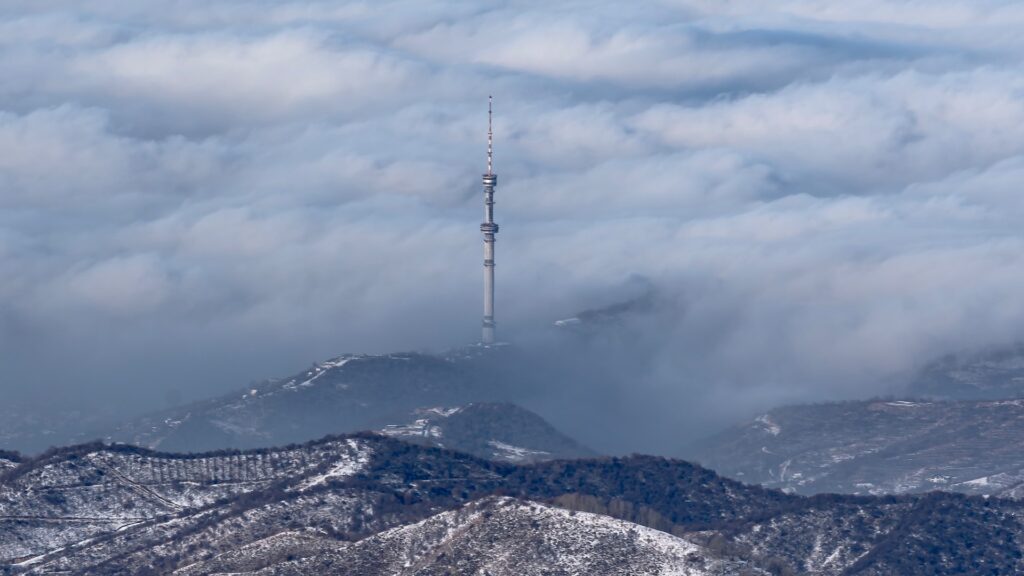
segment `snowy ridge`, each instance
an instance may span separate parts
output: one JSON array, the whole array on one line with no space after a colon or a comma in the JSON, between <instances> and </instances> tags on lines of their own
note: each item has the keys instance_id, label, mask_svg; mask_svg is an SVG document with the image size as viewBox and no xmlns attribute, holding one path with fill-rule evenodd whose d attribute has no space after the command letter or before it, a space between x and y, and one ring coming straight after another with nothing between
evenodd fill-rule
<instances>
[{"instance_id":1,"label":"snowy ridge","mask_svg":"<svg viewBox=\"0 0 1024 576\"><path fill-rule=\"evenodd\" d=\"M400 576L429 573L513 575L551 573L571 575L611 574L683 576L713 576L744 573L755 576L767 573L741 562L720 559L701 546L674 536L616 519L589 513L577 513L541 504L494 496L413 524L388 530L352 544L337 543L328 551L300 559L287 560L253 572L235 571L253 562L250 555L267 552L254 549L244 558L217 558L209 563L221 570L241 574L277 575L314 573L321 566L344 565L348 573L364 576ZM289 534L284 538L291 549L296 536ZM261 548L281 547L279 542L261 544Z\"/></svg>"},{"instance_id":2,"label":"snowy ridge","mask_svg":"<svg viewBox=\"0 0 1024 576\"><path fill-rule=\"evenodd\" d=\"M350 362L362 356L343 356L321 363L316 364L311 370L305 373L307 379L297 384L294 379L281 386L286 390L294 390L301 388L312 386L313 382L331 370L336 370L340 369Z\"/></svg>"},{"instance_id":3,"label":"snowy ridge","mask_svg":"<svg viewBox=\"0 0 1024 576\"><path fill-rule=\"evenodd\" d=\"M610 574L701 576L715 574L734 573L738 565L716 559L700 546L668 534L605 516L587 513L577 513L536 503L507 498L489 498L456 511L444 513L413 525L389 530L353 546L348 555L357 557L368 552L375 557L376 571L365 574L414 574L420 571L486 574L528 574L546 572L560 572L573 575ZM547 549L544 558L538 555L533 543L540 537Z\"/></svg>"}]
</instances>

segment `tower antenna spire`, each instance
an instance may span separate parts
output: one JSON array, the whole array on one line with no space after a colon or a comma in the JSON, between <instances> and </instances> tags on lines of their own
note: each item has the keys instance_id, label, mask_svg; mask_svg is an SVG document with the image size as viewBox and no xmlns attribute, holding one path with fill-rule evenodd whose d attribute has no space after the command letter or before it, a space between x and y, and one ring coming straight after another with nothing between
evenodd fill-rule
<instances>
[{"instance_id":1,"label":"tower antenna spire","mask_svg":"<svg viewBox=\"0 0 1024 576\"><path fill-rule=\"evenodd\" d=\"M493 110L492 106L493 102L493 97L489 95L488 108L488 137L487 160L487 175L493 175L493 137L492 124Z\"/></svg>"}]
</instances>

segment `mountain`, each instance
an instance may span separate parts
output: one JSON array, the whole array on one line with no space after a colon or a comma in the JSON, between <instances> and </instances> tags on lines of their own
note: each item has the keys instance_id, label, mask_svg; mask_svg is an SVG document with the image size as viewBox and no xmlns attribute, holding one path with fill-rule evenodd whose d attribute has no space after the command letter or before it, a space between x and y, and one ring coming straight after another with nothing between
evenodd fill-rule
<instances>
[{"instance_id":1,"label":"mountain","mask_svg":"<svg viewBox=\"0 0 1024 576\"><path fill-rule=\"evenodd\" d=\"M416 409L435 406L456 406L471 401L489 401L491 392L467 368L476 357L456 358L419 354L392 354L380 356L360 355L341 356L319 364L289 378L270 380L247 389L147 416L120 426L110 435L112 439L164 450L185 451L269 446L303 441L332 433L373 429L404 422Z\"/></svg>"},{"instance_id":2,"label":"mountain","mask_svg":"<svg viewBox=\"0 0 1024 576\"><path fill-rule=\"evenodd\" d=\"M232 448L255 448L301 442L326 435L375 429L396 437L501 460L524 462L544 459L589 456L594 453L558 432L538 415L506 402L488 402L503 399L503 386L489 375L492 367L501 363L505 351L501 348L477 346L439 356L423 354L355 355L342 356L316 365L292 377L270 381L220 397L146 416L126 423L104 435L108 441L121 441L154 449L185 452Z\"/></svg>"},{"instance_id":3,"label":"mountain","mask_svg":"<svg viewBox=\"0 0 1024 576\"><path fill-rule=\"evenodd\" d=\"M644 292L638 296L622 301L613 303L602 307L582 310L571 317L554 321L553 326L560 329L567 330L582 334L593 333L617 328L634 316L649 314L655 312L657 308L657 294L654 287L643 281Z\"/></svg>"},{"instance_id":4,"label":"mountain","mask_svg":"<svg viewBox=\"0 0 1024 576\"><path fill-rule=\"evenodd\" d=\"M412 412L412 420L403 425L388 425L379 431L383 434L408 441L452 449L483 458L516 463L594 456L594 452L562 434L539 416L518 406L506 403L472 403L462 407L417 409Z\"/></svg>"},{"instance_id":5,"label":"mountain","mask_svg":"<svg viewBox=\"0 0 1024 576\"><path fill-rule=\"evenodd\" d=\"M1024 344L978 352L947 355L927 365L914 380L907 392L916 397L926 397L940 399L1005 399L1024 398Z\"/></svg>"},{"instance_id":6,"label":"mountain","mask_svg":"<svg viewBox=\"0 0 1024 576\"><path fill-rule=\"evenodd\" d=\"M896 494L934 490L950 490L969 494L1024 497L1024 454L1020 444L1024 436L1024 400L980 401L896 401L874 400L781 407L694 445L687 454L722 474L743 481L804 494L831 492L862 494Z\"/></svg>"},{"instance_id":7,"label":"mountain","mask_svg":"<svg viewBox=\"0 0 1024 576\"><path fill-rule=\"evenodd\" d=\"M257 573L262 574L413 574L488 573L494 576L547 573L572 574L1011 574L1024 569L1020 551L1024 538L1024 503L945 493L881 497L855 496L798 497L721 478L709 470L681 461L644 456L542 462L528 465L498 463L438 448L406 443L383 435L359 434L274 449L182 455L97 443L55 450L0 473L0 567L0 573L155 574Z\"/></svg>"}]
</instances>

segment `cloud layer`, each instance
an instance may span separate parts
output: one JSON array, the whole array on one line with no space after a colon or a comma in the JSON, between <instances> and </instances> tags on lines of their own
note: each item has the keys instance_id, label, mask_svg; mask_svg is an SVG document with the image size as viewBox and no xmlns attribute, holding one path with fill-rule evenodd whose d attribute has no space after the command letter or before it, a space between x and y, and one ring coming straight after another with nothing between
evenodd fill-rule
<instances>
[{"instance_id":1,"label":"cloud layer","mask_svg":"<svg viewBox=\"0 0 1024 576\"><path fill-rule=\"evenodd\" d=\"M345 351L447 348L476 338L480 298L479 177L483 164L486 96L494 93L497 109L499 320L507 338L525 337L552 319L616 299L631 276L649 278L663 301L660 318L637 327L646 360L601 394L628 397L636 414L669 406L688 424L670 424L671 414L615 449L645 448L658 432L679 436L779 402L888 393L922 363L947 351L996 345L1020 339L1024 330L1024 68L1024 9L1013 2L860 0L846 3L665 0L658 2L386 2L177 0L158 9L131 1L10 0L0 13L0 392L32 399L118 397L133 407L153 406L170 389L201 397Z\"/></svg>"}]
</instances>

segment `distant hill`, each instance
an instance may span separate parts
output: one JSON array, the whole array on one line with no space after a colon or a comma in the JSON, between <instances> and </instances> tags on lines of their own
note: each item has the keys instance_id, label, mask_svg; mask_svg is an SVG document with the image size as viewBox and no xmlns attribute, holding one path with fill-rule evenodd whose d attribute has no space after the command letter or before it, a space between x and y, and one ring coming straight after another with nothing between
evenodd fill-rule
<instances>
[{"instance_id":1,"label":"distant hill","mask_svg":"<svg viewBox=\"0 0 1024 576\"><path fill-rule=\"evenodd\" d=\"M940 401L874 400L782 407L693 445L686 454L728 477L803 494L830 492L861 494L896 494L934 490L949 490L970 494L1024 497L1024 400L980 401Z\"/></svg>"},{"instance_id":2,"label":"distant hill","mask_svg":"<svg viewBox=\"0 0 1024 576\"><path fill-rule=\"evenodd\" d=\"M0 474L0 574L164 574L484 574L510 576L548 572L567 575L614 574L764 575L849 575L1014 574L1024 569L1020 551L1024 536L1024 503L944 493L885 497L835 496L804 498L734 482L687 462L645 456L543 462L524 466L493 462L441 449L404 443L385 436L361 434L275 449L186 455L160 453L127 446L92 444L51 451Z\"/></svg>"},{"instance_id":3,"label":"distant hill","mask_svg":"<svg viewBox=\"0 0 1024 576\"><path fill-rule=\"evenodd\" d=\"M997 349L974 353L947 355L927 365L911 384L908 393L916 397L927 397L941 399L1005 399L1024 398L1024 343Z\"/></svg>"},{"instance_id":4,"label":"distant hill","mask_svg":"<svg viewBox=\"0 0 1024 576\"><path fill-rule=\"evenodd\" d=\"M83 434L87 430L102 430L119 421L113 408L100 412L95 410L73 409L56 405L45 406L27 405L5 399L0 402L0 450L17 450L29 453L37 453L51 447L83 442L89 439Z\"/></svg>"},{"instance_id":5,"label":"distant hill","mask_svg":"<svg viewBox=\"0 0 1024 576\"><path fill-rule=\"evenodd\" d=\"M567 330L582 334L595 333L619 327L625 322L634 317L652 313L657 310L657 294L653 287L645 283L645 290L641 295L624 301L614 303L598 308L582 310L571 317L557 320L552 324L557 328Z\"/></svg>"},{"instance_id":6,"label":"distant hill","mask_svg":"<svg viewBox=\"0 0 1024 576\"><path fill-rule=\"evenodd\" d=\"M411 421L403 425L389 425L380 430L386 435L405 440L464 452L483 458L508 462L523 463L554 459L578 458L597 454L561 433L536 414L512 404L502 403L472 403L462 407L417 409L413 412Z\"/></svg>"}]
</instances>

